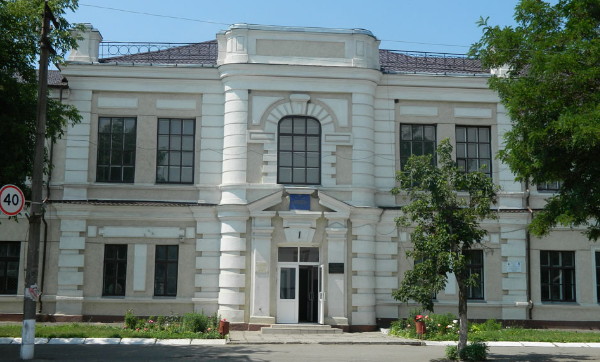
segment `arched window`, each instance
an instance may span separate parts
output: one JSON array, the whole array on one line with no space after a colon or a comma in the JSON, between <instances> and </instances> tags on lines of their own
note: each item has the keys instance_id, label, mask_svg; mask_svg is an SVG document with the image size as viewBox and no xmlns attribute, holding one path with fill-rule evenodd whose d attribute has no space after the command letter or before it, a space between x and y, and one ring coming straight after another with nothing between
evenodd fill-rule
<instances>
[{"instance_id":1,"label":"arched window","mask_svg":"<svg viewBox=\"0 0 600 362\"><path fill-rule=\"evenodd\" d=\"M278 127L278 184L304 184L311 185L320 184L321 132L320 123L314 118L299 116L289 116L280 120Z\"/></svg>"}]
</instances>

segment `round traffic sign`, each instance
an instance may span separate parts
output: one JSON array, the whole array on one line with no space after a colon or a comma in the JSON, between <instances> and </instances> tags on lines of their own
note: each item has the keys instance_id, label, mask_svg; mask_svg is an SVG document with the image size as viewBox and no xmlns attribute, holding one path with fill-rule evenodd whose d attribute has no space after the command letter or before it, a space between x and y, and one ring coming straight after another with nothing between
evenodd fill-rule
<instances>
[{"instance_id":1,"label":"round traffic sign","mask_svg":"<svg viewBox=\"0 0 600 362\"><path fill-rule=\"evenodd\" d=\"M17 186L13 185L4 185L0 190L0 210L5 214L9 216L14 216L21 212L24 206L25 202L25 198L23 192Z\"/></svg>"}]
</instances>

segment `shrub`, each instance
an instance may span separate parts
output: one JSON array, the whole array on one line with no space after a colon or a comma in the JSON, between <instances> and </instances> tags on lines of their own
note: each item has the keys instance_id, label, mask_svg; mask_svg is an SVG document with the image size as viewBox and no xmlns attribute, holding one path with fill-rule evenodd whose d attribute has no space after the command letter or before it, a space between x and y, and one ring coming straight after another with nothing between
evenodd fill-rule
<instances>
[{"instance_id":1,"label":"shrub","mask_svg":"<svg viewBox=\"0 0 600 362\"><path fill-rule=\"evenodd\" d=\"M133 310L129 309L126 313L124 317L124 321L126 329L133 329L137 328L138 320L138 318L133 314Z\"/></svg>"},{"instance_id":2,"label":"shrub","mask_svg":"<svg viewBox=\"0 0 600 362\"><path fill-rule=\"evenodd\" d=\"M465 346L459 353L457 346L448 346L446 349L446 358L452 360L477 361L483 361L487 359L488 347L485 343L481 342L473 342Z\"/></svg>"},{"instance_id":3,"label":"shrub","mask_svg":"<svg viewBox=\"0 0 600 362\"><path fill-rule=\"evenodd\" d=\"M491 331L497 331L502 329L502 326L500 322L498 322L494 319L489 319L482 323L478 324L473 324L471 325L469 330L472 332Z\"/></svg>"},{"instance_id":4,"label":"shrub","mask_svg":"<svg viewBox=\"0 0 600 362\"><path fill-rule=\"evenodd\" d=\"M195 313L188 313L183 316L182 325L184 331L195 332L205 332L211 324L210 318L206 315Z\"/></svg>"}]
</instances>

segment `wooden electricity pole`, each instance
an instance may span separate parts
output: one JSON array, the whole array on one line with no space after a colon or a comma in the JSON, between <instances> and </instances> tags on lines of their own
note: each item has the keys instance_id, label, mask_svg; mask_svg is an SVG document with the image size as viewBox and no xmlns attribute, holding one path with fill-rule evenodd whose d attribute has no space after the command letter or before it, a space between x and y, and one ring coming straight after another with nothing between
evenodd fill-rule
<instances>
[{"instance_id":1,"label":"wooden electricity pole","mask_svg":"<svg viewBox=\"0 0 600 362\"><path fill-rule=\"evenodd\" d=\"M39 264L39 248L42 213L43 213L42 200L45 139L46 127L48 68L49 54L52 49L48 38L48 34L50 30L50 21L54 17L48 5L48 0L45 0L41 35L40 40L40 50L38 84L38 98L36 120L36 131L34 157L31 185L31 204L29 220L29 235L27 251L27 262L25 279L22 336L20 355L22 360L34 359L35 326L36 318L36 309L39 292L37 284Z\"/></svg>"}]
</instances>

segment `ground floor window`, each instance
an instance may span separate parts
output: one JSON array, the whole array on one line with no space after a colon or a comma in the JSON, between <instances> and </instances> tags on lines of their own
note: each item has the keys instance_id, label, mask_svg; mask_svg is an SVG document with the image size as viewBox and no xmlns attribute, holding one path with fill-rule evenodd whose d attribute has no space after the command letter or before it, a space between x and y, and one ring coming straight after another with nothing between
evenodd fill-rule
<instances>
[{"instance_id":1,"label":"ground floor window","mask_svg":"<svg viewBox=\"0 0 600 362\"><path fill-rule=\"evenodd\" d=\"M467 299L473 299L478 300L484 299L484 263L483 250L469 250L464 252L467 259L467 268L468 278L475 274L476 284L468 286Z\"/></svg>"},{"instance_id":2,"label":"ground floor window","mask_svg":"<svg viewBox=\"0 0 600 362\"><path fill-rule=\"evenodd\" d=\"M18 279L20 255L20 242L0 242L0 294L10 295L13 294L17 294L18 284Z\"/></svg>"},{"instance_id":3,"label":"ground floor window","mask_svg":"<svg viewBox=\"0 0 600 362\"><path fill-rule=\"evenodd\" d=\"M127 245L118 245L110 244L105 246L104 261L103 288L103 296L124 296L125 294L127 263Z\"/></svg>"},{"instance_id":4,"label":"ground floor window","mask_svg":"<svg viewBox=\"0 0 600 362\"><path fill-rule=\"evenodd\" d=\"M154 296L176 296L177 292L178 270L178 245L156 245L155 267L154 290Z\"/></svg>"},{"instance_id":5,"label":"ground floor window","mask_svg":"<svg viewBox=\"0 0 600 362\"><path fill-rule=\"evenodd\" d=\"M541 250L540 255L541 279L541 297L542 301L576 302L575 263L575 253L572 251L547 251Z\"/></svg>"}]
</instances>

